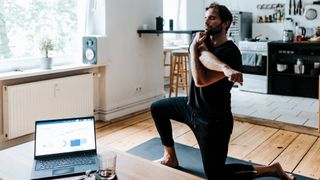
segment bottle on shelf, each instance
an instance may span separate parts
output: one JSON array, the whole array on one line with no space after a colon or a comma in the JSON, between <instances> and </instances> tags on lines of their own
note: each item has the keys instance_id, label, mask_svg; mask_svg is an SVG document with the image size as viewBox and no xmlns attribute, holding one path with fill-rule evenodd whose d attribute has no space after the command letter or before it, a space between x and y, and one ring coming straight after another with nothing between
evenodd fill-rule
<instances>
[{"instance_id":1,"label":"bottle on shelf","mask_svg":"<svg viewBox=\"0 0 320 180\"><path fill-rule=\"evenodd\" d=\"M302 60L299 58L298 57L296 64L294 66L294 73L297 74L304 74L304 68L305 70Z\"/></svg>"}]
</instances>

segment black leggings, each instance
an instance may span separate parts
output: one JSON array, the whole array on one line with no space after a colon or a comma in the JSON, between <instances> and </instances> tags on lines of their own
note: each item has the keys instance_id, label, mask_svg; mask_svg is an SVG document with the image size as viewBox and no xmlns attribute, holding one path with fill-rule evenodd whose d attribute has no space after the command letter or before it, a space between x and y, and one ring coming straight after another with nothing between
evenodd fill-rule
<instances>
[{"instance_id":1,"label":"black leggings","mask_svg":"<svg viewBox=\"0 0 320 180\"><path fill-rule=\"evenodd\" d=\"M218 180L223 179L253 179L254 174L253 167L254 166L242 164L234 164L226 165L225 163L228 151L228 146L233 126L233 119L231 114L227 117L221 118L205 115L187 104L187 97L176 97L159 100L155 102L151 105L151 113L163 145L169 147L173 147L174 143L170 119L187 124L193 132L199 145L203 164L205 173L209 180L216 179Z\"/></svg>"}]
</instances>

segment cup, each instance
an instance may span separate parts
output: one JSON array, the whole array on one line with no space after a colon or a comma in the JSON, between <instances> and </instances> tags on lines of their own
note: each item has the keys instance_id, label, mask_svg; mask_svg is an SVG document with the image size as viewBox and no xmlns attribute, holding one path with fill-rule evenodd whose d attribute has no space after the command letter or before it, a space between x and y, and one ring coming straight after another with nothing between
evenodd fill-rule
<instances>
[{"instance_id":1,"label":"cup","mask_svg":"<svg viewBox=\"0 0 320 180\"><path fill-rule=\"evenodd\" d=\"M142 27L143 30L148 30L148 24L143 24Z\"/></svg>"},{"instance_id":2,"label":"cup","mask_svg":"<svg viewBox=\"0 0 320 180\"><path fill-rule=\"evenodd\" d=\"M111 180L116 179L116 163L117 155L114 151L110 151L108 150L103 152L99 155L99 159L100 165L98 175L101 180Z\"/></svg>"}]
</instances>

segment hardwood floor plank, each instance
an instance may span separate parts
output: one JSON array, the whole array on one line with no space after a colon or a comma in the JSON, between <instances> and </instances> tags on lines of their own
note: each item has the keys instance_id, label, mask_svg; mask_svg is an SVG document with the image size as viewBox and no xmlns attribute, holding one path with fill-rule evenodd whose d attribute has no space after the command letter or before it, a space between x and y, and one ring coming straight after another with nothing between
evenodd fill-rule
<instances>
[{"instance_id":1,"label":"hardwood floor plank","mask_svg":"<svg viewBox=\"0 0 320 180\"><path fill-rule=\"evenodd\" d=\"M107 122L106 121L104 126L101 126L101 124L100 124L100 128L97 128L96 133L97 138L110 134L124 128L140 122L143 121L147 120L151 118L150 112L146 112L146 113L139 114L135 116L129 118L125 120L118 121L110 123Z\"/></svg>"},{"instance_id":2,"label":"hardwood floor plank","mask_svg":"<svg viewBox=\"0 0 320 180\"><path fill-rule=\"evenodd\" d=\"M189 131L175 139L175 143L176 142L189 146L193 146L197 145L197 142L195 137L192 131L190 129Z\"/></svg>"},{"instance_id":3,"label":"hardwood floor plank","mask_svg":"<svg viewBox=\"0 0 320 180\"><path fill-rule=\"evenodd\" d=\"M230 141L234 140L236 138L245 132L249 129L253 127L255 125L247 123L246 122L234 121L234 126L233 131L231 135Z\"/></svg>"},{"instance_id":4,"label":"hardwood floor plank","mask_svg":"<svg viewBox=\"0 0 320 180\"><path fill-rule=\"evenodd\" d=\"M294 171L294 173L299 174L317 179L319 179L320 177L320 138L317 139L317 140L310 150L302 160L299 164Z\"/></svg>"},{"instance_id":5,"label":"hardwood floor plank","mask_svg":"<svg viewBox=\"0 0 320 180\"><path fill-rule=\"evenodd\" d=\"M279 162L282 166L284 170L288 172L292 172L304 156L309 150L314 143L316 141L317 137L309 135L301 134L281 153L274 161L275 162Z\"/></svg>"},{"instance_id":6,"label":"hardwood floor plank","mask_svg":"<svg viewBox=\"0 0 320 180\"><path fill-rule=\"evenodd\" d=\"M255 125L255 126L251 128L247 131L230 142L228 155L237 158L242 159L261 144L275 133L277 132L277 129Z\"/></svg>"},{"instance_id":7,"label":"hardwood floor plank","mask_svg":"<svg viewBox=\"0 0 320 180\"><path fill-rule=\"evenodd\" d=\"M278 131L272 136L269 139L265 141L258 147L243 158L244 160L263 165L267 165L271 163L292 141L296 138L298 134L293 132L281 130L279 131Z\"/></svg>"},{"instance_id":8,"label":"hardwood floor plank","mask_svg":"<svg viewBox=\"0 0 320 180\"><path fill-rule=\"evenodd\" d=\"M189 127L186 125L182 123L172 120L171 123L172 123L173 137L174 139L178 138L178 137L183 135L189 131L191 131Z\"/></svg>"},{"instance_id":9,"label":"hardwood floor plank","mask_svg":"<svg viewBox=\"0 0 320 180\"><path fill-rule=\"evenodd\" d=\"M131 148L140 144L155 137L157 137L159 136L157 130L153 126L143 130L132 135L130 135L116 141L108 145L111 147L117 149L121 151L126 151Z\"/></svg>"},{"instance_id":10,"label":"hardwood floor plank","mask_svg":"<svg viewBox=\"0 0 320 180\"><path fill-rule=\"evenodd\" d=\"M99 138L97 138L98 143L101 144L107 145L117 141L128 136L133 135L139 132L154 126L153 122L149 119L139 122L128 127L123 128L118 130L117 131L107 135L105 135Z\"/></svg>"}]
</instances>

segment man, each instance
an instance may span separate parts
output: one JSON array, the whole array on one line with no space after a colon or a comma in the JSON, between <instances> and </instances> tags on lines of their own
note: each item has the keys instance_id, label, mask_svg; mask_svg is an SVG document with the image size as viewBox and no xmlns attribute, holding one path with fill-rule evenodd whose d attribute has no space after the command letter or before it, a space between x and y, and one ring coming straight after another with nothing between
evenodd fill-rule
<instances>
[{"instance_id":1,"label":"man","mask_svg":"<svg viewBox=\"0 0 320 180\"><path fill-rule=\"evenodd\" d=\"M263 175L268 175L277 176L286 179L291 179L281 168L280 164L277 163L267 167L255 167L248 165L239 164L225 165L228 150L228 146L233 127L233 118L231 110L231 96L230 91L234 83L242 84L243 80L241 71L241 53L232 41L228 41L226 34L229 27L232 21L232 15L228 9L224 6L213 3L206 9L205 22L205 32L197 33L190 46L190 62L191 74L190 93L189 97L177 97L160 100L151 104L151 112L164 147L164 154L162 158L156 161L162 164L173 167L178 167L178 161L175 152L170 119L178 121L187 124L194 133L199 145L205 172L208 179L251 179Z\"/></svg>"}]
</instances>

